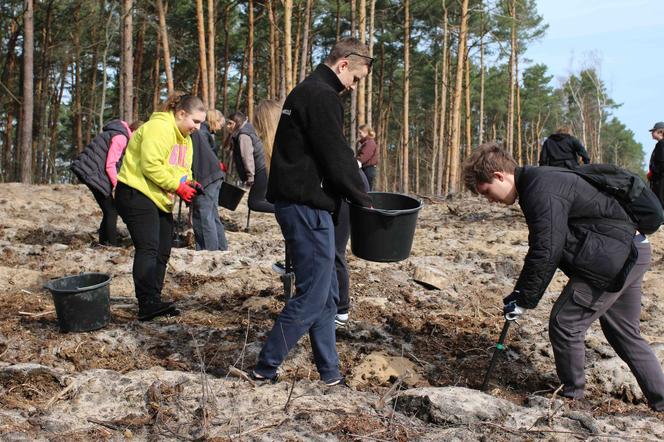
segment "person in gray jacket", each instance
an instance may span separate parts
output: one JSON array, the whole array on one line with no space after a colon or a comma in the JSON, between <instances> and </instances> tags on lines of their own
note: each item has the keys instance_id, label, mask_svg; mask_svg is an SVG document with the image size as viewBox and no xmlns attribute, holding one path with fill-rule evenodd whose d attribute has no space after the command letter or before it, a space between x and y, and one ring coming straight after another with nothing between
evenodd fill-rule
<instances>
[{"instance_id":1,"label":"person in gray jacket","mask_svg":"<svg viewBox=\"0 0 664 442\"><path fill-rule=\"evenodd\" d=\"M266 200L266 196L268 179L265 155L263 143L252 125L244 114L236 111L228 120L227 126L231 132L233 158L238 174L244 185L251 188L248 198L248 209L258 212L274 213L274 205Z\"/></svg>"}]
</instances>

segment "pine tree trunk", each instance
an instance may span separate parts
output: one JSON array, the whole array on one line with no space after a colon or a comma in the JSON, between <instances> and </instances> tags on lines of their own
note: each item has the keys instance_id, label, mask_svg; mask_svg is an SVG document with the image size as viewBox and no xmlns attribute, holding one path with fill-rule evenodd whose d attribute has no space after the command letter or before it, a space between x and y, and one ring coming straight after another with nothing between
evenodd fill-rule
<instances>
[{"instance_id":1,"label":"pine tree trunk","mask_svg":"<svg viewBox=\"0 0 664 442\"><path fill-rule=\"evenodd\" d=\"M460 150L461 128L461 106L463 83L464 59L464 55L466 51L467 35L468 7L468 0L463 0L461 10L461 18L458 47L457 52L457 63L455 85L452 110L451 139L451 144L449 162L448 166L449 170L449 192L456 193L460 190L459 186L460 174Z\"/></svg>"},{"instance_id":2,"label":"pine tree trunk","mask_svg":"<svg viewBox=\"0 0 664 442\"><path fill-rule=\"evenodd\" d=\"M366 107L366 79L361 79L358 85L358 103L357 101L358 113L357 118L360 124L367 124ZM366 33L367 29L366 22L366 0L360 0L359 5L358 23L359 39L362 44L366 44Z\"/></svg>"},{"instance_id":3,"label":"pine tree trunk","mask_svg":"<svg viewBox=\"0 0 664 442\"><path fill-rule=\"evenodd\" d=\"M293 82L292 49L291 23L292 17L292 7L293 3L292 0L284 0L284 42L283 46L284 58L285 92L287 95L293 87Z\"/></svg>"},{"instance_id":4,"label":"pine tree trunk","mask_svg":"<svg viewBox=\"0 0 664 442\"><path fill-rule=\"evenodd\" d=\"M471 93L470 70L470 57L468 51L467 51L464 58L465 58L465 119L466 141L466 148L465 157L470 156L472 149L472 136L471 113Z\"/></svg>"},{"instance_id":5,"label":"pine tree trunk","mask_svg":"<svg viewBox=\"0 0 664 442\"><path fill-rule=\"evenodd\" d=\"M402 188L404 193L409 193L409 95L410 91L409 86L410 58L410 11L409 13L410 0L404 0L404 56L403 101L403 114L402 129L403 151Z\"/></svg>"},{"instance_id":6,"label":"pine tree trunk","mask_svg":"<svg viewBox=\"0 0 664 442\"><path fill-rule=\"evenodd\" d=\"M236 98L235 110L236 112L240 110L240 106L242 101L243 89L244 78L246 70L248 50L248 45L245 45L242 62L238 87Z\"/></svg>"},{"instance_id":7,"label":"pine tree trunk","mask_svg":"<svg viewBox=\"0 0 664 442\"><path fill-rule=\"evenodd\" d=\"M52 99L53 97L50 129L50 140L49 144L50 148L49 156L50 170L50 176L49 180L52 184L56 181L57 175L57 171L55 167L55 163L57 150L57 139L59 123L60 110L68 67L69 61L67 58L62 65L60 75L60 86L56 93L53 94Z\"/></svg>"},{"instance_id":8,"label":"pine tree trunk","mask_svg":"<svg viewBox=\"0 0 664 442\"><path fill-rule=\"evenodd\" d=\"M305 15L304 27L302 41L302 51L300 67L299 74L299 82L301 82L306 78L308 61L309 47L309 39L311 22L312 6L312 0L307 0L306 4Z\"/></svg>"},{"instance_id":9,"label":"pine tree trunk","mask_svg":"<svg viewBox=\"0 0 664 442\"><path fill-rule=\"evenodd\" d=\"M248 38L247 49L248 53L247 72L247 102L246 107L247 111L247 115L250 121L253 121L254 111L254 96L253 92L254 86L254 71L253 67L254 61L254 21L253 0L248 0Z\"/></svg>"},{"instance_id":10,"label":"pine tree trunk","mask_svg":"<svg viewBox=\"0 0 664 442\"><path fill-rule=\"evenodd\" d=\"M20 145L21 157L21 167L20 182L28 184L32 183L32 137L34 104L33 77L34 37L34 7L33 0L24 0L24 25L23 64L23 97L21 141Z\"/></svg>"},{"instance_id":11,"label":"pine tree trunk","mask_svg":"<svg viewBox=\"0 0 664 442\"><path fill-rule=\"evenodd\" d=\"M164 63L164 68L166 76L168 94L170 95L175 91L173 75L171 67L171 59L167 25L166 22L166 12L168 4L164 5L163 0L156 0L159 19L159 25L161 40L161 46L163 51Z\"/></svg>"},{"instance_id":12,"label":"pine tree trunk","mask_svg":"<svg viewBox=\"0 0 664 442\"><path fill-rule=\"evenodd\" d=\"M448 16L446 7L444 4L443 27L443 42L442 55L441 78L440 98L441 102L440 106L439 123L438 127L439 133L439 137L438 141L439 151L437 169L437 180L436 195L442 195L444 186L446 188L445 169L444 165L445 159L445 154L448 150L445 145L447 100L448 90L448 61L449 57L448 34Z\"/></svg>"},{"instance_id":13,"label":"pine tree trunk","mask_svg":"<svg viewBox=\"0 0 664 442\"><path fill-rule=\"evenodd\" d=\"M14 180L14 175L12 172L12 150L16 151L12 146L14 118L20 100L10 92L0 94L0 103L6 111L5 128L2 140L2 180L6 182ZM16 49L16 45L21 29L16 25L16 21L12 20L9 26L10 35L8 39L7 46L8 50L3 69L1 79L7 91L11 91L14 81L14 70L17 64Z\"/></svg>"},{"instance_id":14,"label":"pine tree trunk","mask_svg":"<svg viewBox=\"0 0 664 442\"><path fill-rule=\"evenodd\" d=\"M159 105L160 99L161 90L160 71L160 61L161 43L161 39L157 39L155 53L155 58L152 79L152 83L154 86L153 91L152 110L153 112L157 110Z\"/></svg>"},{"instance_id":15,"label":"pine tree trunk","mask_svg":"<svg viewBox=\"0 0 664 442\"><path fill-rule=\"evenodd\" d=\"M518 58L515 63L516 83L516 94L515 98L516 104L516 130L517 158L517 162L520 166L524 164L523 154L522 137L521 123L522 123L521 109L520 88L518 64Z\"/></svg>"},{"instance_id":16,"label":"pine tree trunk","mask_svg":"<svg viewBox=\"0 0 664 442\"><path fill-rule=\"evenodd\" d=\"M269 64L270 68L269 87L268 98L273 99L278 96L278 74L277 59L278 49L277 51L278 41L274 12L272 0L267 0L266 2L269 21L269 37L270 41L269 54Z\"/></svg>"},{"instance_id":17,"label":"pine tree trunk","mask_svg":"<svg viewBox=\"0 0 664 442\"><path fill-rule=\"evenodd\" d=\"M303 17L304 13L302 9L302 5L300 1L296 8L296 23L295 27L296 31L294 40L293 57L293 72L292 76L293 80L293 88L297 83L299 68L300 58L302 29L304 21L305 21Z\"/></svg>"},{"instance_id":18,"label":"pine tree trunk","mask_svg":"<svg viewBox=\"0 0 664 442\"><path fill-rule=\"evenodd\" d=\"M481 23L479 48L480 56L480 86L479 109L479 118L478 141L480 145L484 142L484 107L485 85L484 49L484 16L482 12ZM483 12L483 1L479 4L481 9Z\"/></svg>"},{"instance_id":19,"label":"pine tree trunk","mask_svg":"<svg viewBox=\"0 0 664 442\"><path fill-rule=\"evenodd\" d=\"M369 56L373 58L374 50L374 42L375 20L375 6L376 0L370 0L370 14L369 29L368 40ZM373 76L371 73L367 79L367 114L366 121L372 128L374 124L373 119L373 105L372 101L373 93Z\"/></svg>"},{"instance_id":20,"label":"pine tree trunk","mask_svg":"<svg viewBox=\"0 0 664 442\"><path fill-rule=\"evenodd\" d=\"M196 5L197 25L198 35L199 57L200 81L201 81L200 86L201 91L199 95L206 107L208 106L209 97L207 63L205 33L205 24L203 6L202 0L196 0Z\"/></svg>"},{"instance_id":21,"label":"pine tree trunk","mask_svg":"<svg viewBox=\"0 0 664 442\"><path fill-rule=\"evenodd\" d=\"M208 0L208 47L207 45L208 55L207 59L208 63L208 90L209 92L208 105L210 109L214 109L216 106L216 80L215 39L216 32L215 31L215 24L216 18L215 13L214 0Z\"/></svg>"},{"instance_id":22,"label":"pine tree trunk","mask_svg":"<svg viewBox=\"0 0 664 442\"><path fill-rule=\"evenodd\" d=\"M121 118L126 121L130 121L133 115L132 103L133 85L133 41L132 37L133 33L133 16L132 14L133 0L123 0L122 22L123 22L122 30L123 36L122 59L121 63L122 77L123 82L122 87L122 103Z\"/></svg>"},{"instance_id":23,"label":"pine tree trunk","mask_svg":"<svg viewBox=\"0 0 664 442\"><path fill-rule=\"evenodd\" d=\"M439 98L439 84L438 80L439 74L439 63L434 63L434 103L432 115L433 115L432 124L432 153L430 165L430 173L429 192L432 196L435 191L435 179L436 175L435 166L437 162L439 146L438 145L438 132Z\"/></svg>"},{"instance_id":24,"label":"pine tree trunk","mask_svg":"<svg viewBox=\"0 0 664 442\"><path fill-rule=\"evenodd\" d=\"M147 29L147 23L145 19L142 19L136 41L136 45L134 61L134 67L133 72L134 78L138 84L142 84L143 68L144 46L146 27ZM140 90L138 87L133 95L133 106L132 104L133 114L130 121L135 121L139 119L139 102Z\"/></svg>"},{"instance_id":25,"label":"pine tree trunk","mask_svg":"<svg viewBox=\"0 0 664 442\"><path fill-rule=\"evenodd\" d=\"M341 9L340 0L336 0L336 42L340 41L341 35Z\"/></svg>"},{"instance_id":26,"label":"pine tree trunk","mask_svg":"<svg viewBox=\"0 0 664 442\"><path fill-rule=\"evenodd\" d=\"M357 117L357 89L351 90L350 103L350 125L349 142L353 149L357 149L357 128L358 124ZM356 37L356 0L350 0L350 25L351 37Z\"/></svg>"},{"instance_id":27,"label":"pine tree trunk","mask_svg":"<svg viewBox=\"0 0 664 442\"><path fill-rule=\"evenodd\" d=\"M228 83L230 63L229 56L230 58L230 51L229 42L230 38L229 33L229 17L231 8L231 4L226 6L224 13L224 69L222 93L222 100L223 114L227 116L228 106Z\"/></svg>"},{"instance_id":28,"label":"pine tree trunk","mask_svg":"<svg viewBox=\"0 0 664 442\"><path fill-rule=\"evenodd\" d=\"M77 153L81 153L83 149L82 118L82 95L81 66L82 62L80 38L81 28L80 13L80 9L76 8L74 12L74 22L73 40L75 60L72 67L72 72L74 84L73 122L75 144Z\"/></svg>"},{"instance_id":29,"label":"pine tree trunk","mask_svg":"<svg viewBox=\"0 0 664 442\"><path fill-rule=\"evenodd\" d=\"M106 23L105 32L105 44L102 59L102 86L99 114L99 123L98 125L100 129L103 127L107 85L107 65L108 53L111 42L110 28L113 16L113 9L112 7Z\"/></svg>"},{"instance_id":30,"label":"pine tree trunk","mask_svg":"<svg viewBox=\"0 0 664 442\"><path fill-rule=\"evenodd\" d=\"M517 54L516 53L516 0L511 0L509 8L511 19L511 33L510 46L511 48L508 68L509 74L508 117L506 131L506 149L514 154L514 119L515 85L516 81L515 68Z\"/></svg>"}]
</instances>

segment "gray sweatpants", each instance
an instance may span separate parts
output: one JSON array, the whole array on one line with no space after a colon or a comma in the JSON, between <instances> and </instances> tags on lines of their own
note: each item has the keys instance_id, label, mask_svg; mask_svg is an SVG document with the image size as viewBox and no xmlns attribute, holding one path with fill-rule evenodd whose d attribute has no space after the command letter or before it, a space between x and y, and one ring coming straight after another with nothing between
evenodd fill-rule
<instances>
[{"instance_id":1,"label":"gray sweatpants","mask_svg":"<svg viewBox=\"0 0 664 442\"><path fill-rule=\"evenodd\" d=\"M640 335L641 287L643 276L649 267L651 258L651 248L649 242L643 242L644 236L638 235L634 240L639 253L637 262L630 273L622 290L618 292L604 292L592 287L582 279L571 278L553 307L549 323L549 334L554 353L557 372L560 380L563 384L563 396L574 398L583 398L585 382L584 368L585 360L585 335L592 322L599 318L604 335L619 357L629 365L651 407L659 411L664 411L664 375L660 364L650 346Z\"/></svg>"}]
</instances>

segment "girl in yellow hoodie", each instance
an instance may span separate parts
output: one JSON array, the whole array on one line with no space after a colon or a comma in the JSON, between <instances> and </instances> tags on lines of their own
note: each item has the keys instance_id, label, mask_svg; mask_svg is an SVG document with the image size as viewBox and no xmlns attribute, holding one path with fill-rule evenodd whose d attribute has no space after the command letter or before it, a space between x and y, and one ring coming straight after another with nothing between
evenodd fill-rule
<instances>
[{"instance_id":1,"label":"girl in yellow hoodie","mask_svg":"<svg viewBox=\"0 0 664 442\"><path fill-rule=\"evenodd\" d=\"M166 269L171 249L174 223L172 213L176 194L187 202L191 202L196 194L196 183L191 181L192 145L190 134L197 130L206 117L204 104L198 97L177 93L170 96L162 106L161 112L154 112L148 121L134 133L128 145L118 177L118 183L115 196L118 212L127 226L135 248L133 275L136 296L139 304L139 320L146 321L158 316L180 314L173 302L162 302L161 295Z\"/></svg>"}]
</instances>

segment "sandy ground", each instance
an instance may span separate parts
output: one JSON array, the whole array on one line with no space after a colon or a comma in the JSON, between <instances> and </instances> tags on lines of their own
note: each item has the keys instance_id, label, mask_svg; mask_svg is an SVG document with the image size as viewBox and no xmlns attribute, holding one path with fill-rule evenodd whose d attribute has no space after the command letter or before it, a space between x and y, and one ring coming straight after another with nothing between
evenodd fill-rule
<instances>
[{"instance_id":1,"label":"sandy ground","mask_svg":"<svg viewBox=\"0 0 664 442\"><path fill-rule=\"evenodd\" d=\"M247 213L244 200L236 212L221 211L231 249L226 252L195 252L193 248L173 249L163 295L178 302L182 316L138 323L131 273L133 251L124 225L119 224L125 247L102 247L95 242L101 213L88 190L81 185L33 186L0 183L0 435L1 440L245 440L580 440L661 440L664 436L664 415L649 410L633 377L608 345L597 325L587 336L587 400L580 403L561 401L555 394L558 384L547 333L548 313L566 278L558 273L540 304L509 331L507 350L496 367L488 394L478 392L503 321L500 315L501 298L510 292L527 248L527 231L519 209L486 204L477 199L424 200L410 259L397 263L372 263L349 255L352 303L349 327L338 331L338 351L350 388L326 388L318 379L307 338L290 353L277 384L258 386L228 373L232 367L243 371L253 366L262 342L284 302L282 283L269 267L284 256L282 236L272 215L252 213L250 229L245 229ZM41 287L49 279L84 272L111 273L111 323L100 331L60 334L51 295ZM664 232L650 237L654 250L651 270L645 277L641 331L664 361L664 264ZM413 276L422 272L437 275L435 289L416 283Z\"/></svg>"}]
</instances>

